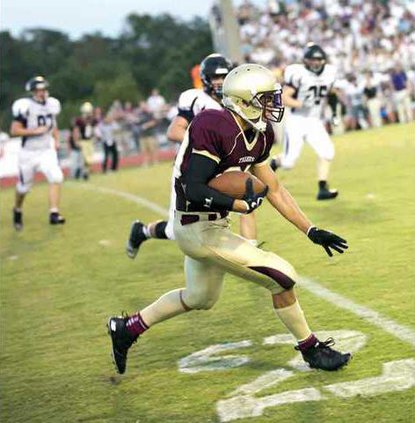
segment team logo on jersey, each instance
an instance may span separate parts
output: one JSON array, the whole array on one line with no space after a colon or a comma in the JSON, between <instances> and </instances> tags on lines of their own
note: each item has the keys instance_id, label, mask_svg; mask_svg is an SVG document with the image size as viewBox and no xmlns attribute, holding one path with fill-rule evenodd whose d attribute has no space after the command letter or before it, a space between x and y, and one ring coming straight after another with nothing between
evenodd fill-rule
<instances>
[{"instance_id":1,"label":"team logo on jersey","mask_svg":"<svg viewBox=\"0 0 415 423\"><path fill-rule=\"evenodd\" d=\"M255 161L255 157L251 156L245 156L240 158L238 164L249 163L253 163Z\"/></svg>"},{"instance_id":2,"label":"team logo on jersey","mask_svg":"<svg viewBox=\"0 0 415 423\"><path fill-rule=\"evenodd\" d=\"M212 197L208 198L205 198L205 202L204 207L210 209L212 205L213 199Z\"/></svg>"}]
</instances>

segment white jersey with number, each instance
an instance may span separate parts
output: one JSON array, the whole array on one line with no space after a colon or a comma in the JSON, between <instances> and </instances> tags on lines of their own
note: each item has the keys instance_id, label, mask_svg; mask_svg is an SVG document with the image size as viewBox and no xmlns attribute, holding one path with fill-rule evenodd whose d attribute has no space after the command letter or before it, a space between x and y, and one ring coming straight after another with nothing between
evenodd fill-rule
<instances>
[{"instance_id":1,"label":"white jersey with number","mask_svg":"<svg viewBox=\"0 0 415 423\"><path fill-rule=\"evenodd\" d=\"M47 126L50 130L42 135L26 137L22 137L22 146L25 150L34 151L46 150L52 147L54 142L51 129L56 128L56 117L61 111L60 101L53 97L48 97L46 101L43 103L38 102L32 98L22 98L15 101L12 106L13 120L21 122L26 129L34 129L40 126Z\"/></svg>"},{"instance_id":2,"label":"white jersey with number","mask_svg":"<svg viewBox=\"0 0 415 423\"><path fill-rule=\"evenodd\" d=\"M180 95L178 103L178 115L186 119L190 123L195 116L202 111L206 109L213 109L218 110L222 109L222 105L214 99L201 89L190 89L185 91Z\"/></svg>"},{"instance_id":3,"label":"white jersey with number","mask_svg":"<svg viewBox=\"0 0 415 423\"><path fill-rule=\"evenodd\" d=\"M327 97L329 92L336 84L336 68L332 65L326 64L322 72L318 75L310 71L302 64L294 64L286 67L284 74L284 83L295 90L294 97L303 103L302 108L294 108L290 111L296 115L307 117L322 118Z\"/></svg>"},{"instance_id":4,"label":"white jersey with number","mask_svg":"<svg viewBox=\"0 0 415 423\"><path fill-rule=\"evenodd\" d=\"M222 105L211 97L201 89L190 89L185 91L180 95L178 105L178 115L186 119L189 124L197 114L206 109L222 110ZM174 171L171 180L171 191L170 198L169 217L165 232L169 240L174 240L174 236L173 227L176 203L175 180Z\"/></svg>"}]
</instances>

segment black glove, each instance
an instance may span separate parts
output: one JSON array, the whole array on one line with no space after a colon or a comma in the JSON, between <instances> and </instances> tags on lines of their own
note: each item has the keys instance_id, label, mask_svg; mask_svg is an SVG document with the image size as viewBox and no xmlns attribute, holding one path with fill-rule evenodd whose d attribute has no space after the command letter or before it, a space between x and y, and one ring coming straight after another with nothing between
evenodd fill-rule
<instances>
[{"instance_id":1,"label":"black glove","mask_svg":"<svg viewBox=\"0 0 415 423\"><path fill-rule=\"evenodd\" d=\"M253 188L253 182L252 178L248 178L246 182L246 189L245 194L242 200L246 202L247 206L247 209L246 214L248 214L252 212L261 205L264 198L267 194L268 190L268 186L266 186L264 190L260 193L259 194L255 194Z\"/></svg>"},{"instance_id":2,"label":"black glove","mask_svg":"<svg viewBox=\"0 0 415 423\"><path fill-rule=\"evenodd\" d=\"M315 244L322 245L325 250L331 258L333 254L330 248L342 254L344 250L348 249L347 241L344 239L331 232L316 228L317 227L311 227L307 233L308 238Z\"/></svg>"}]
</instances>

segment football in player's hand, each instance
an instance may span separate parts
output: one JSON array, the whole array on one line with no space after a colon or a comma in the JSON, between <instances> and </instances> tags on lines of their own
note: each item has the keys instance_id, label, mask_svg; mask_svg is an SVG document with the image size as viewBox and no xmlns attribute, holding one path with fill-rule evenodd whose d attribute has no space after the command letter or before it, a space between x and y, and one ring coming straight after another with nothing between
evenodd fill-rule
<instances>
[{"instance_id":1,"label":"football in player's hand","mask_svg":"<svg viewBox=\"0 0 415 423\"><path fill-rule=\"evenodd\" d=\"M251 173L239 171L230 171L222 174L216 177L209 181L208 186L216 190L233 198L237 199L241 199L244 197L246 190L246 182L250 177L253 182L253 189L255 194L258 194L264 191L265 187L262 181L261 181L253 175Z\"/></svg>"}]
</instances>

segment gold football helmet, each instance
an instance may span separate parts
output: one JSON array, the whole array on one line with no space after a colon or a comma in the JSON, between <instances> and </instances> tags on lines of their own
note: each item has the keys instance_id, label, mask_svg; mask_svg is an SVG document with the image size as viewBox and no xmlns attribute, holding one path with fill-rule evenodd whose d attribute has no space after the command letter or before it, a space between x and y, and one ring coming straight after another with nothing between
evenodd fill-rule
<instances>
[{"instance_id":1,"label":"gold football helmet","mask_svg":"<svg viewBox=\"0 0 415 423\"><path fill-rule=\"evenodd\" d=\"M265 131L267 121L281 122L284 112L284 108L281 97L282 91L281 85L277 82L272 72L263 66L256 64L244 64L235 68L226 76L223 86L223 98L222 102L225 107L233 111L259 131Z\"/></svg>"},{"instance_id":2,"label":"gold football helmet","mask_svg":"<svg viewBox=\"0 0 415 423\"><path fill-rule=\"evenodd\" d=\"M84 115L92 115L94 109L93 105L89 102L85 102L81 105L80 110L81 114Z\"/></svg>"}]
</instances>

